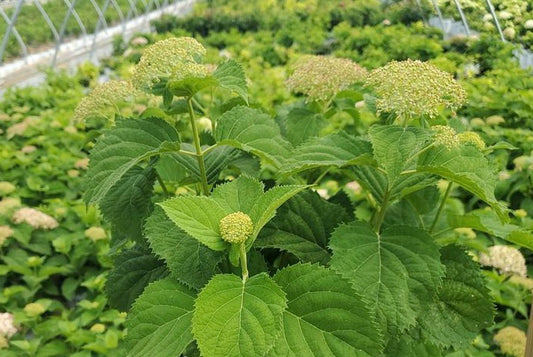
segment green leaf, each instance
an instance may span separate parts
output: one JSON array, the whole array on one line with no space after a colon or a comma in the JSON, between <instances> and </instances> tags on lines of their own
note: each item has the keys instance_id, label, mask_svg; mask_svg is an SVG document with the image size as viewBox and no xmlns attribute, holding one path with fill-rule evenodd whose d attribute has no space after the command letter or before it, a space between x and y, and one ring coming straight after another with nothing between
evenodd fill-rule
<instances>
[{"instance_id":1,"label":"green leaf","mask_svg":"<svg viewBox=\"0 0 533 357\"><path fill-rule=\"evenodd\" d=\"M524 229L519 226L507 223L500 223L497 216L494 212L485 210L475 210L462 215L457 215L447 214L447 220L449 225L454 228L470 228L496 236L523 247L533 250L533 233Z\"/></svg>"},{"instance_id":2,"label":"green leaf","mask_svg":"<svg viewBox=\"0 0 533 357\"><path fill-rule=\"evenodd\" d=\"M338 224L349 219L343 207L328 202L314 192L307 191L296 195L279 208L276 217L265 226L255 243L256 248L275 248L290 252L304 262L327 264L330 258L330 253L328 249L329 237Z\"/></svg>"},{"instance_id":3,"label":"green leaf","mask_svg":"<svg viewBox=\"0 0 533 357\"><path fill-rule=\"evenodd\" d=\"M135 300L143 291L148 284L167 275L167 270L163 262L153 255L138 249L132 249L121 252L115 259L115 268L109 273L106 284L106 291L109 298L110 305L122 311L127 311Z\"/></svg>"},{"instance_id":4,"label":"green leaf","mask_svg":"<svg viewBox=\"0 0 533 357\"><path fill-rule=\"evenodd\" d=\"M242 98L248 104L248 96L245 73L241 65L233 60L229 60L219 65L213 74L213 77L218 81L218 85L222 88L230 90L234 92Z\"/></svg>"},{"instance_id":5,"label":"green leaf","mask_svg":"<svg viewBox=\"0 0 533 357\"><path fill-rule=\"evenodd\" d=\"M193 340L191 330L195 293L189 289L170 279L164 279L151 284L148 287L135 303L126 323L128 330L125 342L128 347L128 357L143 357L147 356L168 357L179 356Z\"/></svg>"},{"instance_id":6,"label":"green leaf","mask_svg":"<svg viewBox=\"0 0 533 357\"><path fill-rule=\"evenodd\" d=\"M363 164L371 164L373 161L371 144L367 141L358 137L351 136L343 132L340 132L323 137L311 139L295 149L288 159L283 162L282 172L287 173L297 172L319 167L327 167L331 166L340 167Z\"/></svg>"},{"instance_id":7,"label":"green leaf","mask_svg":"<svg viewBox=\"0 0 533 357\"><path fill-rule=\"evenodd\" d=\"M369 130L369 137L372 143L374 155L379 167L383 168L387 175L389 187L393 187L395 181L403 170L415 167L416 160L412 160L423 147L426 143L429 136L428 132L422 129L414 127L404 127L393 125L372 125Z\"/></svg>"},{"instance_id":8,"label":"green leaf","mask_svg":"<svg viewBox=\"0 0 533 357\"><path fill-rule=\"evenodd\" d=\"M163 120L155 118L141 120L131 119L119 121L115 127L104 131L98 140L90 155L90 165L86 179L87 190L85 196L86 202L90 203L99 202L105 197L107 193L122 177L127 172L133 167L148 158L158 154L158 149L165 141L174 142L179 141L178 135L175 129Z\"/></svg>"},{"instance_id":9,"label":"green leaf","mask_svg":"<svg viewBox=\"0 0 533 357\"><path fill-rule=\"evenodd\" d=\"M100 205L103 216L112 226L113 230L113 243L116 244L124 240L142 241L142 224L144 220L150 213L152 206L151 200L153 189L153 185L156 177L154 169L150 166L144 169L139 166L134 166L123 175L117 183L113 185L102 200Z\"/></svg>"},{"instance_id":10,"label":"green leaf","mask_svg":"<svg viewBox=\"0 0 533 357\"><path fill-rule=\"evenodd\" d=\"M496 176L493 171L486 158L474 147L470 145L465 145L458 148L450 150L441 145L424 152L419 158L417 171L437 175L457 184L478 197L491 206L497 213L501 220L506 218L506 209L501 203L497 201L494 195L494 189L496 180Z\"/></svg>"},{"instance_id":11,"label":"green leaf","mask_svg":"<svg viewBox=\"0 0 533 357\"><path fill-rule=\"evenodd\" d=\"M154 253L164 259L172 276L188 286L197 290L202 288L211 278L215 272L215 268L222 258L222 254L214 251L201 243L196 239L192 237L178 227L167 217L162 209L157 207L147 221L145 227L146 236Z\"/></svg>"},{"instance_id":12,"label":"green leaf","mask_svg":"<svg viewBox=\"0 0 533 357\"><path fill-rule=\"evenodd\" d=\"M193 321L193 332L202 355L206 357L231 356L239 357L244 356L264 356L273 345L277 337L280 333L283 313L286 307L286 300L285 295L281 288L267 275L263 273L252 277L245 282L237 276L228 274L216 275L199 294L196 300Z\"/></svg>"},{"instance_id":13,"label":"green leaf","mask_svg":"<svg viewBox=\"0 0 533 357\"><path fill-rule=\"evenodd\" d=\"M297 107L290 111L285 119L285 126L286 136L291 143L296 146L301 144L311 138L318 136L321 131L327 124L323 116L322 115L301 107Z\"/></svg>"},{"instance_id":14,"label":"green leaf","mask_svg":"<svg viewBox=\"0 0 533 357\"><path fill-rule=\"evenodd\" d=\"M201 90L207 88L216 86L219 82L212 76L208 76L204 77L191 77L178 80L168 80L167 87L171 94L178 97L191 97Z\"/></svg>"},{"instance_id":15,"label":"green leaf","mask_svg":"<svg viewBox=\"0 0 533 357\"><path fill-rule=\"evenodd\" d=\"M474 263L467 253L456 247L450 246L442 249L442 255L441 260L446 269L446 276L439 291L438 300L425 305L424 311L419 320L423 337L437 346L452 346L456 348L467 347L482 329L491 326L494 313L490 295L478 265Z\"/></svg>"},{"instance_id":16,"label":"green leaf","mask_svg":"<svg viewBox=\"0 0 533 357\"><path fill-rule=\"evenodd\" d=\"M421 329L417 327L408 331L401 336L389 342L385 351L385 356L390 357L441 357L442 353L440 349L424 340L421 335Z\"/></svg>"},{"instance_id":17,"label":"green leaf","mask_svg":"<svg viewBox=\"0 0 533 357\"><path fill-rule=\"evenodd\" d=\"M289 357L310 356L330 357L341 356L379 356L382 349L382 337L378 330L371 312L361 297L354 291L349 282L331 270L318 265L298 264L286 268L280 271L274 276L274 280L280 285L287 295L287 309L283 314L283 332L278 339L270 356L285 356Z\"/></svg>"},{"instance_id":18,"label":"green leaf","mask_svg":"<svg viewBox=\"0 0 533 357\"><path fill-rule=\"evenodd\" d=\"M222 115L218 120L214 135L218 144L232 146L251 153L276 166L280 166L280 159L287 156L291 149L291 145L281 136L278 124L268 115L258 110L242 106L236 106Z\"/></svg>"},{"instance_id":19,"label":"green leaf","mask_svg":"<svg viewBox=\"0 0 533 357\"><path fill-rule=\"evenodd\" d=\"M220 236L219 227L220 220L228 214L220 204L213 199L203 196L181 196L159 203L168 217L183 230L210 248L217 251L222 251L226 249L228 245Z\"/></svg>"},{"instance_id":20,"label":"green leaf","mask_svg":"<svg viewBox=\"0 0 533 357\"><path fill-rule=\"evenodd\" d=\"M439 251L437 246L429 235L423 231L412 227L396 226L388 228L380 235L376 234L366 222L352 222L336 229L332 236L330 246L333 252L331 267L350 280L356 290L370 303L373 310L377 315L385 331L393 332L397 329L401 331L414 324L417 315L423 311L422 303L432 300L435 295L443 277L444 271L439 259Z\"/></svg>"}]
</instances>

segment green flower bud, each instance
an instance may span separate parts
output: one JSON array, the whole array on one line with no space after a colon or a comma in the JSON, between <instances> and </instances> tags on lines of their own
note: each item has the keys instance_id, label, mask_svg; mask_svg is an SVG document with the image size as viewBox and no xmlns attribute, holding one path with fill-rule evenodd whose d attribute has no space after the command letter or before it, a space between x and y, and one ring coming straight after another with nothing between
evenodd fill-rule
<instances>
[{"instance_id":1,"label":"green flower bud","mask_svg":"<svg viewBox=\"0 0 533 357\"><path fill-rule=\"evenodd\" d=\"M456 134L454 129L450 127L441 125L437 125L430 128L435 132L434 137L435 143L443 145L448 149L452 149L458 146L460 142L458 137Z\"/></svg>"},{"instance_id":2,"label":"green flower bud","mask_svg":"<svg viewBox=\"0 0 533 357\"><path fill-rule=\"evenodd\" d=\"M220 232L223 239L228 242L234 244L239 244L244 242L253 232L253 224L251 218L246 214L242 212L236 212L226 216L220 220Z\"/></svg>"},{"instance_id":3,"label":"green flower bud","mask_svg":"<svg viewBox=\"0 0 533 357\"><path fill-rule=\"evenodd\" d=\"M24 308L24 310L28 316L33 317L35 317L43 314L46 310L46 309L42 304L38 303L28 303Z\"/></svg>"},{"instance_id":4,"label":"green flower bud","mask_svg":"<svg viewBox=\"0 0 533 357\"><path fill-rule=\"evenodd\" d=\"M6 195L11 193L15 191L16 189L16 185L15 187L12 183L5 181L0 181L0 195Z\"/></svg>"},{"instance_id":5,"label":"green flower bud","mask_svg":"<svg viewBox=\"0 0 533 357\"><path fill-rule=\"evenodd\" d=\"M499 344L501 349L503 353L510 356L519 357L524 356L525 352L526 342L526 334L521 330L515 327L509 326L500 330L494 337L494 341Z\"/></svg>"},{"instance_id":6,"label":"green flower bud","mask_svg":"<svg viewBox=\"0 0 533 357\"><path fill-rule=\"evenodd\" d=\"M476 133L474 132L469 131L458 134L459 140L460 142L473 144L475 146L480 150L484 150L486 147L486 145L482 138Z\"/></svg>"}]
</instances>

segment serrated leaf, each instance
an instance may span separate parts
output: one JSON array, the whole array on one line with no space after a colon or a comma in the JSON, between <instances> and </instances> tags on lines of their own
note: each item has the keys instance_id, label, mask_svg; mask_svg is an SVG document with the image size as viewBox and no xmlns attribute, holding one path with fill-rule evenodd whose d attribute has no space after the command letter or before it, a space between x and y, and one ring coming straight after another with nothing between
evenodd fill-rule
<instances>
[{"instance_id":1,"label":"serrated leaf","mask_svg":"<svg viewBox=\"0 0 533 357\"><path fill-rule=\"evenodd\" d=\"M222 115L217 121L217 125L214 134L215 139L219 145L229 145L253 154L270 163L276 166L280 166L280 159L287 156L291 149L291 145L281 136L279 126L269 115L258 110L242 106L236 106Z\"/></svg>"},{"instance_id":2,"label":"serrated leaf","mask_svg":"<svg viewBox=\"0 0 533 357\"><path fill-rule=\"evenodd\" d=\"M193 321L193 332L202 355L206 357L212 357L225 356L229 357L254 356L263 356L273 345L277 337L280 333L283 313L286 307L286 300L285 295L281 288L267 275L263 273L252 277L245 282L237 276L226 274L216 275L199 294L196 300Z\"/></svg>"},{"instance_id":3,"label":"serrated leaf","mask_svg":"<svg viewBox=\"0 0 533 357\"><path fill-rule=\"evenodd\" d=\"M507 223L501 223L495 213L491 211L481 210L475 210L463 215L459 215L447 214L447 220L449 225L454 228L470 228L493 235L526 248L533 250L533 233L530 232L516 225Z\"/></svg>"},{"instance_id":4,"label":"serrated leaf","mask_svg":"<svg viewBox=\"0 0 533 357\"><path fill-rule=\"evenodd\" d=\"M274 280L280 285L287 295L287 309L283 315L283 332L278 339L270 356L285 356L289 357L310 356L330 357L339 356L376 356L381 354L382 337L378 331L377 326L370 310L362 299L352 288L349 282L334 272L318 265L298 264L286 268L280 271L274 276Z\"/></svg>"},{"instance_id":5,"label":"serrated leaf","mask_svg":"<svg viewBox=\"0 0 533 357\"><path fill-rule=\"evenodd\" d=\"M322 115L301 107L297 107L290 111L285 119L285 126L286 136L291 143L295 146L299 145L311 138L318 136L327 123Z\"/></svg>"},{"instance_id":6,"label":"serrated leaf","mask_svg":"<svg viewBox=\"0 0 533 357\"><path fill-rule=\"evenodd\" d=\"M248 104L248 96L245 73L241 65L233 60L229 60L219 65L213 74L213 77L218 81L218 85L222 88L230 90L234 92L242 98Z\"/></svg>"},{"instance_id":7,"label":"serrated leaf","mask_svg":"<svg viewBox=\"0 0 533 357\"><path fill-rule=\"evenodd\" d=\"M329 237L338 224L349 218L343 207L328 202L314 192L308 191L296 195L279 208L276 216L264 227L255 243L256 248L275 248L292 253L302 261L306 262L326 264L330 258L330 253L328 249Z\"/></svg>"},{"instance_id":8,"label":"serrated leaf","mask_svg":"<svg viewBox=\"0 0 533 357\"><path fill-rule=\"evenodd\" d=\"M358 137L351 136L343 132L340 132L323 137L312 139L297 147L287 160L283 162L282 172L287 173L296 172L319 167L330 167L328 166L342 167L351 165L370 164L373 162L372 155L372 148L370 142Z\"/></svg>"},{"instance_id":9,"label":"serrated leaf","mask_svg":"<svg viewBox=\"0 0 533 357\"><path fill-rule=\"evenodd\" d=\"M182 229L208 247L217 251L222 251L226 249L228 245L220 236L219 227L220 220L228 214L217 202L210 198L203 196L179 196L159 203L169 218Z\"/></svg>"},{"instance_id":10,"label":"serrated leaf","mask_svg":"<svg viewBox=\"0 0 533 357\"><path fill-rule=\"evenodd\" d=\"M467 346L483 328L489 327L492 323L494 311L489 293L479 267L464 251L456 247L450 246L442 249L441 260L446 269L446 276L440 289L437 301L425 305L425 312L420 316L419 320L423 337L434 344L441 346L451 346L458 348Z\"/></svg>"},{"instance_id":11,"label":"serrated leaf","mask_svg":"<svg viewBox=\"0 0 533 357\"><path fill-rule=\"evenodd\" d=\"M412 227L396 226L388 228L380 235L376 234L367 223L358 221L338 227L333 234L330 244L333 254L331 261L331 267L350 280L353 286L371 305L385 331L393 332L397 329L401 331L414 324L417 315L423 311L422 304L432 299L436 293L444 275L444 271L439 259L439 251L437 246L429 235L423 231Z\"/></svg>"},{"instance_id":12,"label":"serrated leaf","mask_svg":"<svg viewBox=\"0 0 533 357\"><path fill-rule=\"evenodd\" d=\"M144 218L148 216L152 208L152 204L151 200L156 173L152 167L143 168L139 166L134 166L122 176L118 182L113 185L102 200L100 205L103 216L112 226L113 230L113 243L116 244L126 240L142 241L142 225Z\"/></svg>"},{"instance_id":13,"label":"serrated leaf","mask_svg":"<svg viewBox=\"0 0 533 357\"><path fill-rule=\"evenodd\" d=\"M195 295L193 291L170 279L164 279L151 284L137 300L128 316L126 323L128 330L125 342L128 347L128 357L143 357L147 356L168 357L179 356L193 340L191 329Z\"/></svg>"},{"instance_id":14,"label":"serrated leaf","mask_svg":"<svg viewBox=\"0 0 533 357\"><path fill-rule=\"evenodd\" d=\"M178 80L169 80L167 83L167 87L170 93L175 96L180 97L191 97L201 90L206 88L213 87L218 85L218 81L212 76L208 76L204 77L191 77Z\"/></svg>"},{"instance_id":15,"label":"serrated leaf","mask_svg":"<svg viewBox=\"0 0 533 357\"><path fill-rule=\"evenodd\" d=\"M104 131L98 140L90 155L90 165L86 180L87 189L85 195L86 202L91 203L98 202L104 198L109 190L121 179L124 174L137 164L150 157L158 154L158 150L162 143L179 141L178 135L175 129L163 120L155 118L148 119L130 119L119 121L115 127Z\"/></svg>"},{"instance_id":16,"label":"serrated leaf","mask_svg":"<svg viewBox=\"0 0 533 357\"><path fill-rule=\"evenodd\" d=\"M452 182L456 183L481 199L491 206L497 213L501 219L505 219L506 215L506 209L501 203L497 201L494 195L495 179L495 175L487 160L479 150L471 145L467 145L454 149L450 150L441 145L424 152L419 158L417 171L438 175Z\"/></svg>"},{"instance_id":17,"label":"serrated leaf","mask_svg":"<svg viewBox=\"0 0 533 357\"><path fill-rule=\"evenodd\" d=\"M416 160L411 160L423 147L429 137L428 131L415 127L404 127L393 125L372 125L369 130L369 137L372 143L374 156L378 164L386 173L388 179L389 187L393 187L396 180L402 171L411 168L415 168Z\"/></svg>"},{"instance_id":18,"label":"serrated leaf","mask_svg":"<svg viewBox=\"0 0 533 357\"><path fill-rule=\"evenodd\" d=\"M150 282L157 280L167 275L168 272L163 262L153 255L148 252L136 249L122 251L115 259L115 268L108 274L106 285L106 290L109 300L111 306L122 311L127 311L135 300L143 291Z\"/></svg>"},{"instance_id":19,"label":"serrated leaf","mask_svg":"<svg viewBox=\"0 0 533 357\"><path fill-rule=\"evenodd\" d=\"M155 254L164 259L172 276L185 284L198 290L202 288L211 278L215 272L215 268L222 258L222 254L212 250L195 239L182 230L167 217L162 209L157 207L152 214L146 221L145 232L151 248Z\"/></svg>"},{"instance_id":20,"label":"serrated leaf","mask_svg":"<svg viewBox=\"0 0 533 357\"><path fill-rule=\"evenodd\" d=\"M441 357L442 353L440 349L424 340L421 335L421 331L419 327L416 327L406 332L399 337L389 342L385 350L385 356L390 357Z\"/></svg>"}]
</instances>

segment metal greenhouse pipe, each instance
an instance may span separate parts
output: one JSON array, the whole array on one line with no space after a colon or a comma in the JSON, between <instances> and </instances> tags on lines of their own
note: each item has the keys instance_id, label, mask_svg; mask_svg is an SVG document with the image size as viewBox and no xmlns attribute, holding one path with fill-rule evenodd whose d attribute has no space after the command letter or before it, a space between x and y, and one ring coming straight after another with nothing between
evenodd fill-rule
<instances>
[{"instance_id":1,"label":"metal greenhouse pipe","mask_svg":"<svg viewBox=\"0 0 533 357\"><path fill-rule=\"evenodd\" d=\"M3 56L5 52L11 32L12 32L19 14L23 5L23 0L19 0L16 7L14 12L9 22L8 23L8 27L5 33L0 46L0 64L3 63Z\"/></svg>"},{"instance_id":2,"label":"metal greenhouse pipe","mask_svg":"<svg viewBox=\"0 0 533 357\"><path fill-rule=\"evenodd\" d=\"M67 25L71 15L73 14L75 5L77 0L72 0L71 4L68 0L65 0L65 4L66 3L68 7L67 12L64 18L60 28L59 37L56 42L54 54L51 65L53 67L55 67L57 61L57 57L63 40Z\"/></svg>"},{"instance_id":3,"label":"metal greenhouse pipe","mask_svg":"<svg viewBox=\"0 0 533 357\"><path fill-rule=\"evenodd\" d=\"M494 7L491 1L490 0L486 0L487 4L493 20L496 26L501 39L503 42L507 42L505 38L498 19L496 15Z\"/></svg>"},{"instance_id":4,"label":"metal greenhouse pipe","mask_svg":"<svg viewBox=\"0 0 533 357\"><path fill-rule=\"evenodd\" d=\"M440 22L441 23L441 27L444 32L444 20L441 12L436 1L437 0L431 0L436 12Z\"/></svg>"},{"instance_id":5,"label":"metal greenhouse pipe","mask_svg":"<svg viewBox=\"0 0 533 357\"><path fill-rule=\"evenodd\" d=\"M27 47L24 42L22 38L18 32L15 26L13 26L12 31L18 43L21 48L23 55L24 59L28 56L28 52ZM8 25L10 21L10 20L8 16L2 7L0 7L0 15L4 20Z\"/></svg>"},{"instance_id":6,"label":"metal greenhouse pipe","mask_svg":"<svg viewBox=\"0 0 533 357\"><path fill-rule=\"evenodd\" d=\"M461 19L462 22L465 28L466 35L469 36L471 35L470 29L465 16L460 5L459 0L454 0L456 6L460 15Z\"/></svg>"}]
</instances>

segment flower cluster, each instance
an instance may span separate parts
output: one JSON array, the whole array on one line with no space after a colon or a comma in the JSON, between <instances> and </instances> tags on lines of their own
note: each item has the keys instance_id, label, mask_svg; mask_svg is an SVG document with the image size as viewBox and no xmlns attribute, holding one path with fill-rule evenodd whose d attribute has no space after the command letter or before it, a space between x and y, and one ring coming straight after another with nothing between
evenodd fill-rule
<instances>
[{"instance_id":1,"label":"flower cluster","mask_svg":"<svg viewBox=\"0 0 533 357\"><path fill-rule=\"evenodd\" d=\"M244 242L253 232L253 224L251 218L246 214L242 212L236 212L226 216L220 220L220 233L222 238L226 241L233 244L239 244Z\"/></svg>"},{"instance_id":2,"label":"flower cluster","mask_svg":"<svg viewBox=\"0 0 533 357\"><path fill-rule=\"evenodd\" d=\"M366 86L373 87L378 97L376 104L379 113L384 112L392 112L401 117L407 117L427 115L434 118L445 107L455 110L461 106L466 100L466 92L453 78L451 74L442 71L430 64L416 60L407 60L400 62L394 61L382 67L373 70L369 75L366 82Z\"/></svg>"},{"instance_id":3,"label":"flower cluster","mask_svg":"<svg viewBox=\"0 0 533 357\"><path fill-rule=\"evenodd\" d=\"M0 313L0 336L5 336L3 337L11 338L18 331L14 323L14 316L10 313L5 312L7 313Z\"/></svg>"},{"instance_id":4,"label":"flower cluster","mask_svg":"<svg viewBox=\"0 0 533 357\"><path fill-rule=\"evenodd\" d=\"M469 131L458 134L458 136L459 142L472 144L480 150L484 150L486 147L486 145L482 138L477 133Z\"/></svg>"},{"instance_id":5,"label":"flower cluster","mask_svg":"<svg viewBox=\"0 0 533 357\"><path fill-rule=\"evenodd\" d=\"M16 188L12 183L5 181L0 181L0 195L6 195L12 193Z\"/></svg>"},{"instance_id":6,"label":"flower cluster","mask_svg":"<svg viewBox=\"0 0 533 357\"><path fill-rule=\"evenodd\" d=\"M103 240L103 239L107 238L107 235L105 231L102 227L91 227L86 230L85 231L84 233L86 237L93 241Z\"/></svg>"},{"instance_id":7,"label":"flower cluster","mask_svg":"<svg viewBox=\"0 0 533 357\"><path fill-rule=\"evenodd\" d=\"M15 208L19 207L21 204L21 202L19 198L8 197L3 199L0 202L0 215L5 215Z\"/></svg>"},{"instance_id":8,"label":"flower cluster","mask_svg":"<svg viewBox=\"0 0 533 357\"><path fill-rule=\"evenodd\" d=\"M521 357L525 355L526 339L526 334L521 330L515 327L509 326L498 331L498 332L494 337L494 341L499 344L501 349L504 354L511 356L517 357Z\"/></svg>"},{"instance_id":9,"label":"flower cluster","mask_svg":"<svg viewBox=\"0 0 533 357\"><path fill-rule=\"evenodd\" d=\"M2 245L7 238L11 237L14 233L14 231L8 226L0 226L0 246Z\"/></svg>"},{"instance_id":10,"label":"flower cluster","mask_svg":"<svg viewBox=\"0 0 533 357\"><path fill-rule=\"evenodd\" d=\"M356 63L348 59L323 56L305 56L296 65L295 70L286 82L289 89L293 91L307 95L309 100L320 101L328 101L340 91L357 82L363 81L367 75L367 71Z\"/></svg>"},{"instance_id":11,"label":"flower cluster","mask_svg":"<svg viewBox=\"0 0 533 357\"><path fill-rule=\"evenodd\" d=\"M205 77L209 71L207 66L200 63L199 62L206 52L205 48L193 38L185 37L179 38L169 38L165 40L157 42L146 49L139 62L136 66L133 75L132 82L136 88L148 90L163 77L172 77L178 79L182 79L186 77Z\"/></svg>"},{"instance_id":12,"label":"flower cluster","mask_svg":"<svg viewBox=\"0 0 533 357\"><path fill-rule=\"evenodd\" d=\"M14 213L12 217L12 221L17 224L26 223L36 229L53 229L58 227L58 222L52 217L44 213L32 208L21 208Z\"/></svg>"},{"instance_id":13,"label":"flower cluster","mask_svg":"<svg viewBox=\"0 0 533 357\"><path fill-rule=\"evenodd\" d=\"M76 108L74 114L74 118L79 121L81 121L92 116L110 117L110 114L118 112L118 104L120 103L132 101L137 94L135 89L129 81L119 80L111 80L98 86L85 97L80 102Z\"/></svg>"},{"instance_id":14,"label":"flower cluster","mask_svg":"<svg viewBox=\"0 0 533 357\"><path fill-rule=\"evenodd\" d=\"M456 133L454 129L450 127L442 125L436 125L431 128L434 133L433 137L435 142L438 144L443 145L448 149L452 149L458 147L460 143L460 140Z\"/></svg>"},{"instance_id":15,"label":"flower cluster","mask_svg":"<svg viewBox=\"0 0 533 357\"><path fill-rule=\"evenodd\" d=\"M489 248L489 253L487 254L482 253L479 260L482 265L489 266L496 268L502 273L507 273L514 274L525 277L527 273L526 263L523 255L518 249L505 245L496 245Z\"/></svg>"}]
</instances>

